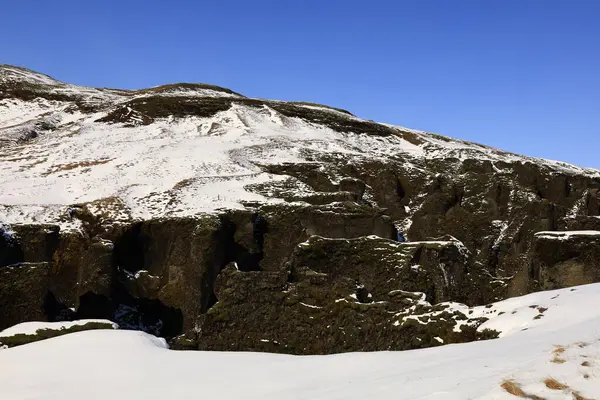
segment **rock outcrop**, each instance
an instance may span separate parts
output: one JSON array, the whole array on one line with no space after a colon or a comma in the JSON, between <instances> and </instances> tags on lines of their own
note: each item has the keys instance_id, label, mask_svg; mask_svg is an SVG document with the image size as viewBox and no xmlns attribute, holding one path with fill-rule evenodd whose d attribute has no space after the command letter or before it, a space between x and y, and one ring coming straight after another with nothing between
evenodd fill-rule
<instances>
[{"instance_id":1,"label":"rock outcrop","mask_svg":"<svg viewBox=\"0 0 600 400\"><path fill-rule=\"evenodd\" d=\"M343 110L315 104L252 99L224 88L199 84L177 84L136 91L76 87L22 68L0 65L0 276L0 329L22 321L100 318L115 320L122 328L141 329L169 338L177 348L232 350L261 350L303 354L364 350L406 349L493 337L493 332L477 332L480 322L447 307L447 301L479 305L534 291L599 281L600 242L591 234L551 232L600 231L600 171L515 155L472 143L363 120ZM409 241L398 243L399 232Z\"/></svg>"},{"instance_id":2,"label":"rock outcrop","mask_svg":"<svg viewBox=\"0 0 600 400\"><path fill-rule=\"evenodd\" d=\"M462 329L455 329L459 321L468 320L467 316L459 312L444 312L445 306L435 308L422 300L424 296L409 290L425 291L432 299L440 301L451 298L453 292L460 292L468 279L464 270L465 250L458 242L446 241L401 244L374 236L351 239L331 239L313 236L306 242L299 244L282 271L242 272L230 265L218 275L215 291L218 302L199 319L197 333L174 344L187 348L194 346L204 350L247 350L284 352L298 354L323 354L356 350L399 350L475 340L491 337L489 332L477 332L476 327L481 321L473 321Z\"/></svg>"},{"instance_id":3,"label":"rock outcrop","mask_svg":"<svg viewBox=\"0 0 600 400\"><path fill-rule=\"evenodd\" d=\"M45 262L40 263L22 263L17 265L5 266L0 267L0 302L2 329L26 321L46 320L47 316L47 300L48 286L49 264Z\"/></svg>"},{"instance_id":4,"label":"rock outcrop","mask_svg":"<svg viewBox=\"0 0 600 400\"><path fill-rule=\"evenodd\" d=\"M542 289L557 289L600 281L600 231L571 231L569 232L540 232L535 235L531 261L531 273Z\"/></svg>"}]
</instances>

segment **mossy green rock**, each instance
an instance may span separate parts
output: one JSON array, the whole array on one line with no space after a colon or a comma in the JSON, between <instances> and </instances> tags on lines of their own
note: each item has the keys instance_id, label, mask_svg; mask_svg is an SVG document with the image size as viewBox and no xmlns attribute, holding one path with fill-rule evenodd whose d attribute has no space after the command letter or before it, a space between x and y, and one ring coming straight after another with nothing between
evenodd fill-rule
<instances>
[{"instance_id":1,"label":"mossy green rock","mask_svg":"<svg viewBox=\"0 0 600 400\"><path fill-rule=\"evenodd\" d=\"M197 335L193 340L201 350L238 350L267 351L297 354L324 354L360 350L399 350L426 347L440 344L476 340L489 336L477 332L475 327L465 327L465 331L455 332L456 316L445 314L427 316L427 323L402 321L414 306L420 304L418 313L422 314L435 310L426 303L419 304L421 296L413 291L438 293L440 302L457 286L461 286L463 277L449 269L445 274L439 271L447 265L464 265L464 256L456 242L442 242L404 245L376 237L364 237L353 239L330 239L314 236L297 247L291 258L280 271L241 272L231 265L222 271L217 278L214 290L219 301L198 319ZM412 263L419 251L420 271ZM453 277L446 282L444 275ZM468 319L462 313L459 319ZM189 347L189 338L184 347Z\"/></svg>"},{"instance_id":2,"label":"mossy green rock","mask_svg":"<svg viewBox=\"0 0 600 400\"><path fill-rule=\"evenodd\" d=\"M45 304L49 281L49 268L50 266L48 262L39 262L37 263L22 263L9 266L0 267L0 330L1 330L25 321L46 321Z\"/></svg>"},{"instance_id":3,"label":"mossy green rock","mask_svg":"<svg viewBox=\"0 0 600 400\"><path fill-rule=\"evenodd\" d=\"M595 234L591 231L586 231L582 234L574 233L573 234L556 232L542 233L535 237L531 262L531 274L540 288L545 290L562 288L600 281L600 230Z\"/></svg>"}]
</instances>

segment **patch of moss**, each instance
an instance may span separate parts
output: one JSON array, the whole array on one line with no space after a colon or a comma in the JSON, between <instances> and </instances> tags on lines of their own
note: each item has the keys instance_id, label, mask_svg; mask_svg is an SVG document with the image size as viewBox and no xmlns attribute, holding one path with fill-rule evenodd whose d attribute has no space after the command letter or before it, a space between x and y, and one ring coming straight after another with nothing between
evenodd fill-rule
<instances>
[{"instance_id":1,"label":"patch of moss","mask_svg":"<svg viewBox=\"0 0 600 400\"><path fill-rule=\"evenodd\" d=\"M7 83L3 83L0 89L0 100L10 98L15 98L26 101L30 101L36 98L42 98L54 101L70 101L74 102L77 108L84 112L90 113L99 111L101 105L95 103L83 101L83 99L78 96L68 92L64 92L53 90L55 88L40 84L33 84L26 82L9 82Z\"/></svg>"},{"instance_id":2,"label":"patch of moss","mask_svg":"<svg viewBox=\"0 0 600 400\"><path fill-rule=\"evenodd\" d=\"M163 85L157 87L142 89L134 91L136 95L148 93L162 93L167 92L174 89L184 89L195 90L202 89L209 90L231 94L243 97L242 95L233 91L229 89L214 85L199 83L176 83Z\"/></svg>"},{"instance_id":3,"label":"patch of moss","mask_svg":"<svg viewBox=\"0 0 600 400\"><path fill-rule=\"evenodd\" d=\"M52 329L46 328L37 330L35 334L18 334L11 336L0 338L0 344L10 348L35 342L72 333L90 330L105 329L114 329L112 324L107 322L89 322L82 325L75 325L68 328L63 327L59 329Z\"/></svg>"},{"instance_id":4,"label":"patch of moss","mask_svg":"<svg viewBox=\"0 0 600 400\"><path fill-rule=\"evenodd\" d=\"M291 104L295 105L306 106L319 107L329 109L347 114L353 116L354 116L352 113L344 109L334 107L316 103L308 102L297 101L293 101L291 102L287 102L287 104Z\"/></svg>"},{"instance_id":5,"label":"patch of moss","mask_svg":"<svg viewBox=\"0 0 600 400\"><path fill-rule=\"evenodd\" d=\"M130 100L104 117L97 121L102 122L128 122L123 119L133 110L143 114L145 124L150 123L153 118L165 118L171 116L180 117L193 115L200 117L210 117L219 112L228 110L234 104L238 104L251 107L260 108L267 106L290 118L300 118L312 123L324 125L338 132L347 132L362 133L380 136L388 136L400 133L397 129L373 122L352 118L351 114L343 110L337 110L349 116L318 109L309 108L296 103L292 103L243 98L213 97L192 98L183 96L163 96L157 95ZM403 136L409 135L403 132Z\"/></svg>"},{"instance_id":6,"label":"patch of moss","mask_svg":"<svg viewBox=\"0 0 600 400\"><path fill-rule=\"evenodd\" d=\"M127 123L132 109L142 115L142 124L147 125L153 122L154 118L165 118L173 115L179 117L189 116L210 117L221 111L225 111L229 109L232 101L224 98L210 98L195 99L186 97L174 96L170 97L160 96L151 96L141 98L133 99L118 107L105 116L97 120L97 122L122 123Z\"/></svg>"}]
</instances>

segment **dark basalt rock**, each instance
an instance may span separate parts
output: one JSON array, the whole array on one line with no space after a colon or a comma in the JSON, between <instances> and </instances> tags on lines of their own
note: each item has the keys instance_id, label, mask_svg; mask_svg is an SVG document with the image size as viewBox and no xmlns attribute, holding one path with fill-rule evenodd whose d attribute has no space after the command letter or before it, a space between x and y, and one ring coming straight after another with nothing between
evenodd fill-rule
<instances>
[{"instance_id":1,"label":"dark basalt rock","mask_svg":"<svg viewBox=\"0 0 600 400\"><path fill-rule=\"evenodd\" d=\"M340 279L355 283L363 288L368 293L369 302L387 301L389 293L396 290L425 293L429 301L433 303L459 299L463 294L469 292L467 274L468 251L457 240L422 242L399 243L374 236L351 239L329 239L313 235L308 241L299 245L286 265L292 277L297 275L299 269L309 269L319 274L325 274L332 280Z\"/></svg>"},{"instance_id":2,"label":"dark basalt rock","mask_svg":"<svg viewBox=\"0 0 600 400\"><path fill-rule=\"evenodd\" d=\"M571 233L555 232L541 233L535 236L531 261L531 274L541 290L556 289L596 282L600 281L600 231L587 231L579 233L575 232Z\"/></svg>"},{"instance_id":3,"label":"dark basalt rock","mask_svg":"<svg viewBox=\"0 0 600 400\"><path fill-rule=\"evenodd\" d=\"M401 245L381 238L329 239L313 236L305 243L300 244L286 265L287 271L241 272L232 265L220 272L215 285L215 291L218 301L209 311L199 317L197 333L178 338L173 344L176 348L198 348L202 350L242 350L278 352L296 354L324 354L360 350L399 350L451 343L476 340L495 336L489 332L476 333L476 324L455 333L456 319L467 320L464 314L442 313L423 316L427 323L411 320L401 321L409 308L418 304L418 294L407 291L416 288L440 293L439 301L444 300L444 295L459 288L463 279L462 272L452 271L453 262L458 264L456 270L463 267L464 256L456 243L446 242ZM430 305L418 305L415 314L425 314L434 310ZM419 256L419 268L412 264L418 251L429 254ZM451 268L444 272L446 265Z\"/></svg>"},{"instance_id":4,"label":"dark basalt rock","mask_svg":"<svg viewBox=\"0 0 600 400\"><path fill-rule=\"evenodd\" d=\"M183 318L183 329L187 330L193 328L193 321L196 316L207 309L211 301L213 283L217 274L227 261L226 251L228 243L227 233L216 215L202 218L184 218L147 221L131 225L115 243L115 263L122 281L134 280L136 289L129 291L133 296L158 300L166 306L181 311Z\"/></svg>"},{"instance_id":5,"label":"dark basalt rock","mask_svg":"<svg viewBox=\"0 0 600 400\"><path fill-rule=\"evenodd\" d=\"M33 262L31 263L23 263L7 266L0 266L0 331L21 322L46 320L45 304L48 293L48 278L50 266L48 262Z\"/></svg>"},{"instance_id":6,"label":"dark basalt rock","mask_svg":"<svg viewBox=\"0 0 600 400\"><path fill-rule=\"evenodd\" d=\"M351 178L345 178L340 181L339 186L339 190L342 192L348 192L353 193L356 197L356 201L362 200L366 187L365 183L359 179Z\"/></svg>"},{"instance_id":7,"label":"dark basalt rock","mask_svg":"<svg viewBox=\"0 0 600 400\"><path fill-rule=\"evenodd\" d=\"M261 262L261 267L265 270L279 270L284 260L291 254L296 245L315 235L333 238L352 238L369 235L375 235L390 239L394 238L394 229L390 218L384 214L384 210L363 206L350 202L321 206L301 206L296 205L264 206L259 210L269 224L269 230L264 237L264 258Z\"/></svg>"}]
</instances>

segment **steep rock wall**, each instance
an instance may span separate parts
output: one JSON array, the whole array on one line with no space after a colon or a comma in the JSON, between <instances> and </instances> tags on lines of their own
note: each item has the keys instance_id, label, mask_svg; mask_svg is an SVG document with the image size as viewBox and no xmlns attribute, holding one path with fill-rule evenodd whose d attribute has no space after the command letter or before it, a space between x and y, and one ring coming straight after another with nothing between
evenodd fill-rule
<instances>
[{"instance_id":1,"label":"steep rock wall","mask_svg":"<svg viewBox=\"0 0 600 400\"><path fill-rule=\"evenodd\" d=\"M407 349L491 337L475 329L480 323L459 312L449 312L443 302L456 301L475 306L534 291L597 281L598 241L589 236L560 234L555 231L600 230L600 173L566 164L524 157L442 136L363 120L343 110L315 104L251 99L227 89L201 84L177 84L136 91L86 88L70 85L22 68L0 65L0 276L0 327L35 319L111 318L125 328L140 329L167 337L179 348L231 350L262 350L304 354L359 350ZM408 243L395 243L399 231L408 238Z\"/></svg>"}]
</instances>

